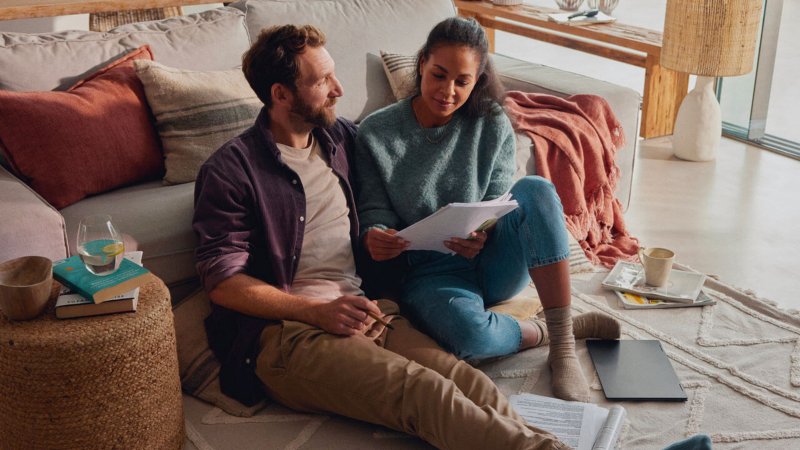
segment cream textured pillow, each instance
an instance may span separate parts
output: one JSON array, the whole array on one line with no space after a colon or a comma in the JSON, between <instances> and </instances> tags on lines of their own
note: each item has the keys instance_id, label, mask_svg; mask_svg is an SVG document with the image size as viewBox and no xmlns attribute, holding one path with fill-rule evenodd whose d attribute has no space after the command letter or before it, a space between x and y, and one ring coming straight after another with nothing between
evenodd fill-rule
<instances>
[{"instance_id":1,"label":"cream textured pillow","mask_svg":"<svg viewBox=\"0 0 800 450\"><path fill-rule=\"evenodd\" d=\"M569 247L571 254L569 258L570 268L570 273L572 274L590 272L596 272L595 268L586 256L584 251L576 239L571 235L573 234L569 233Z\"/></svg>"},{"instance_id":2,"label":"cream textured pillow","mask_svg":"<svg viewBox=\"0 0 800 450\"><path fill-rule=\"evenodd\" d=\"M263 105L252 90L240 69L219 71L199 72L175 69L150 61L142 61L142 64L135 64L136 72L143 84L146 97L155 119L165 158L166 173L163 181L165 185L185 183L194 181L201 166L212 153L229 140L253 125Z\"/></svg>"},{"instance_id":3,"label":"cream textured pillow","mask_svg":"<svg viewBox=\"0 0 800 450\"><path fill-rule=\"evenodd\" d=\"M390 53L381 50L380 53L383 65L394 96L398 100L404 98L410 95L414 85L415 79L416 57L398 54Z\"/></svg>"}]
</instances>

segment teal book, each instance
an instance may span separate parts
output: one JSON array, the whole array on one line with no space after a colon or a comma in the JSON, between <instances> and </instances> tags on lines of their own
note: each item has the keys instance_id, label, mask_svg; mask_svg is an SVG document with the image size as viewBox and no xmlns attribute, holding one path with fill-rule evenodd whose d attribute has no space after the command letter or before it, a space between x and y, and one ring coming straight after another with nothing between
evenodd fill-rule
<instances>
[{"instance_id":1,"label":"teal book","mask_svg":"<svg viewBox=\"0 0 800 450\"><path fill-rule=\"evenodd\" d=\"M112 274L104 276L98 276L88 271L78 255L69 258L53 262L53 278L67 286L74 292L97 303L101 303L114 297L149 283L153 278L151 273L146 269L132 262L128 258L123 258L117 271Z\"/></svg>"}]
</instances>

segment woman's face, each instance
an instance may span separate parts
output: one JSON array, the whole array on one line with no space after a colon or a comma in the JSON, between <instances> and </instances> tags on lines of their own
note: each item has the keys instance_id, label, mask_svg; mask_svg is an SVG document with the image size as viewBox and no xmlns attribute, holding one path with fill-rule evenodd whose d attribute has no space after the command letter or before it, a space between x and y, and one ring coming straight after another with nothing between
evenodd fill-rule
<instances>
[{"instance_id":1,"label":"woman's face","mask_svg":"<svg viewBox=\"0 0 800 450\"><path fill-rule=\"evenodd\" d=\"M421 96L423 105L434 121L449 120L453 113L467 101L478 79L478 71L480 64L480 57L476 51L466 46L448 45L436 47L428 56L420 61L421 89Z\"/></svg>"}]
</instances>

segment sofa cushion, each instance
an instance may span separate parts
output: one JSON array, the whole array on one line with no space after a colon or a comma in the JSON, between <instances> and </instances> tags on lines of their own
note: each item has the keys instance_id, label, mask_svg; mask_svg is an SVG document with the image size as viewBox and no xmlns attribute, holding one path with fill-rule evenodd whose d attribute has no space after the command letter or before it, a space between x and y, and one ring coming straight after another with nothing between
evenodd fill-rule
<instances>
[{"instance_id":1,"label":"sofa cushion","mask_svg":"<svg viewBox=\"0 0 800 450\"><path fill-rule=\"evenodd\" d=\"M195 262L194 251L198 243L192 227L194 183L189 183L172 186L163 186L161 180L156 180L110 191L102 195L89 197L60 211L65 219L70 255L75 255L78 226L81 218L93 214L108 214L123 237L127 251L143 251L142 265L169 285L197 277Z\"/></svg>"},{"instance_id":2,"label":"sofa cushion","mask_svg":"<svg viewBox=\"0 0 800 450\"><path fill-rule=\"evenodd\" d=\"M423 44L433 26L444 19L455 15L455 8L450 0L406 0L402 1L368 0L353 1L348 0L300 1L270 0L242 0L232 5L245 11L247 24L251 39L254 43L261 29L275 25L292 24L309 24L319 27L327 36L326 48L336 63L336 75L344 87L344 95L339 101L336 114L358 122L370 113L386 105L387 96L392 94L383 70L379 50L385 49L404 54L414 54Z\"/></svg>"},{"instance_id":3,"label":"sofa cushion","mask_svg":"<svg viewBox=\"0 0 800 450\"><path fill-rule=\"evenodd\" d=\"M632 89L569 72L500 55L492 54L493 61L507 89L528 92L549 94L561 97L567 97L577 94L594 94L602 97L608 102L627 136L627 144L616 152L616 162L620 169L621 176L616 195L626 210L629 204L636 144L639 125L639 111L642 99L639 93Z\"/></svg>"},{"instance_id":4,"label":"sofa cushion","mask_svg":"<svg viewBox=\"0 0 800 450\"><path fill-rule=\"evenodd\" d=\"M173 67L191 70L214 70L229 69L241 64L241 56L249 47L249 40L244 23L244 16L241 11L231 8L222 8L195 14L155 21L120 26L105 33L85 31L68 31L40 34L0 33L0 90L27 91L65 90L81 79L129 51L149 44L156 59Z\"/></svg>"},{"instance_id":5,"label":"sofa cushion","mask_svg":"<svg viewBox=\"0 0 800 450\"><path fill-rule=\"evenodd\" d=\"M383 65L384 71L391 87L394 99L399 100L410 95L414 87L415 79L416 57L413 55L406 55L391 53L381 50L380 53Z\"/></svg>"},{"instance_id":6,"label":"sofa cushion","mask_svg":"<svg viewBox=\"0 0 800 450\"><path fill-rule=\"evenodd\" d=\"M251 88L240 69L231 69L223 71L196 72L171 68L152 61L136 61L136 72L143 84L148 103L154 116L165 159L166 172L163 184L176 184L194 181L201 166L210 155L226 142L253 125L263 105Z\"/></svg>"},{"instance_id":7,"label":"sofa cushion","mask_svg":"<svg viewBox=\"0 0 800 450\"><path fill-rule=\"evenodd\" d=\"M80 200L88 195L101 193L119 186L136 182L162 172L163 163L158 140L141 84L134 71L133 59L153 59L149 47L145 46L127 55L80 82L66 92L14 92L0 91L0 145L16 174L53 206L60 209Z\"/></svg>"}]
</instances>

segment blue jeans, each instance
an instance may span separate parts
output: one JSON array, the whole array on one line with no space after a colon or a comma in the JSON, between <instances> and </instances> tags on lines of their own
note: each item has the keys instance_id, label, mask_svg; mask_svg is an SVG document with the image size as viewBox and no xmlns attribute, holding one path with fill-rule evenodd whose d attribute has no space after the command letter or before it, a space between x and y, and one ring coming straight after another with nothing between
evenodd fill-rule
<instances>
[{"instance_id":1,"label":"blue jeans","mask_svg":"<svg viewBox=\"0 0 800 450\"><path fill-rule=\"evenodd\" d=\"M568 232L565 227L562 205L552 183L541 177L531 176L520 179L510 190L519 207L499 220L480 253L473 259L431 251L406 251L411 268L402 289L401 303L405 314L444 348L465 359L476 359L511 354L519 350L522 340L522 333L518 322L510 316L489 311L487 307L513 297L525 288L531 280L528 269L561 261L569 257Z\"/></svg>"}]
</instances>

